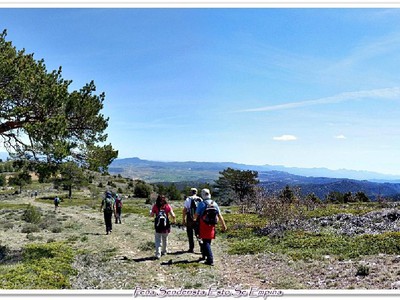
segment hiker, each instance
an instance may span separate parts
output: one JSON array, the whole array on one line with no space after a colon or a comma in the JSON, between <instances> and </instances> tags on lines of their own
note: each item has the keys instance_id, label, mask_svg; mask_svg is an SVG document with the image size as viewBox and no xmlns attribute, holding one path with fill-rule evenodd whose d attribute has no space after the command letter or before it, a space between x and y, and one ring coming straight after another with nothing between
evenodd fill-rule
<instances>
[{"instance_id":1,"label":"hiker","mask_svg":"<svg viewBox=\"0 0 400 300\"><path fill-rule=\"evenodd\" d=\"M104 212L104 217L106 229L106 235L112 233L112 217L113 213L114 215L116 214L115 207L115 201L110 191L105 191L105 196L102 201L101 205L100 210ZM104 211L103 209L104 206Z\"/></svg>"},{"instance_id":2,"label":"hiker","mask_svg":"<svg viewBox=\"0 0 400 300\"><path fill-rule=\"evenodd\" d=\"M59 197L57 195L54 199L55 210L54 211L56 212L58 208L60 201Z\"/></svg>"},{"instance_id":3,"label":"hiker","mask_svg":"<svg viewBox=\"0 0 400 300\"><path fill-rule=\"evenodd\" d=\"M211 243L212 239L215 239L215 227L219 220L220 221L225 232L227 228L225 222L222 216L219 208L216 202L211 199L211 194L209 189L202 189L201 194L203 201L199 203L196 212L194 216L194 220L199 219L199 236L202 242L201 246L202 256L202 260L206 260L205 264L213 266L214 264L213 255L211 247Z\"/></svg>"},{"instance_id":4,"label":"hiker","mask_svg":"<svg viewBox=\"0 0 400 300\"><path fill-rule=\"evenodd\" d=\"M118 195L120 194L116 194L115 201L116 212L115 217L115 223L118 224L118 221L120 225L121 223L121 216L123 203L122 205L122 198Z\"/></svg>"},{"instance_id":5,"label":"hiker","mask_svg":"<svg viewBox=\"0 0 400 300\"><path fill-rule=\"evenodd\" d=\"M197 188L191 188L190 192L191 196L187 197L184 203L184 207L182 213L182 222L183 226L186 226L186 230L189 244L189 248L188 253L194 253L194 236L198 238L198 220L196 223L193 219L195 213L199 202L203 201L197 194ZM199 241L200 251L201 249L201 245Z\"/></svg>"},{"instance_id":6,"label":"hiker","mask_svg":"<svg viewBox=\"0 0 400 300\"><path fill-rule=\"evenodd\" d=\"M154 222L155 230L155 256L158 260L163 255L167 254L168 248L168 236L170 232L170 227L171 222L169 220L169 216L173 217L172 218L172 223L175 223L176 217L171 206L167 202L165 195L158 195L156 202L153 206L150 214L151 218L155 216Z\"/></svg>"}]
</instances>

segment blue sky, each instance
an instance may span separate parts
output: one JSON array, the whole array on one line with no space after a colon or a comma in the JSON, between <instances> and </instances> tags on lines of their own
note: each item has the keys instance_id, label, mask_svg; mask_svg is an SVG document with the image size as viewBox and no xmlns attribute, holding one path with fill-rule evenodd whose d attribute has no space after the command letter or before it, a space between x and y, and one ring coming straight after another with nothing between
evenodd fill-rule
<instances>
[{"instance_id":1,"label":"blue sky","mask_svg":"<svg viewBox=\"0 0 400 300\"><path fill-rule=\"evenodd\" d=\"M130 8L82 9L48 8L18 9L0 8L0 29L7 29L8 37L18 49L24 48L37 59L43 58L49 71L62 66L64 78L74 80L70 88L77 89L94 79L99 92L106 92L104 114L109 117L108 139L119 152L119 158L138 157L145 159L169 161L227 161L259 165L268 164L292 167L326 167L332 169L366 170L389 174L400 174L400 9L259 8L217 9L213 8L151 9Z\"/></svg>"}]
</instances>

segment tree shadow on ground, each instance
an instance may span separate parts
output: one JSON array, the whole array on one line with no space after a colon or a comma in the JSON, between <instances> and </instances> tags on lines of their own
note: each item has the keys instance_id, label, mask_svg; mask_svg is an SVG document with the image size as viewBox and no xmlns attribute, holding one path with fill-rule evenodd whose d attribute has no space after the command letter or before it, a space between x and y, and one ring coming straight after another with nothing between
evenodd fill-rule
<instances>
[{"instance_id":1,"label":"tree shadow on ground","mask_svg":"<svg viewBox=\"0 0 400 300\"><path fill-rule=\"evenodd\" d=\"M96 232L97 233L89 232L84 232L86 233L82 233L82 235L95 235L93 236L105 235L105 232L104 234Z\"/></svg>"},{"instance_id":2,"label":"tree shadow on ground","mask_svg":"<svg viewBox=\"0 0 400 300\"><path fill-rule=\"evenodd\" d=\"M182 254L187 253L187 251L179 250L181 251L169 252L168 251L168 255L178 255Z\"/></svg>"},{"instance_id":3,"label":"tree shadow on ground","mask_svg":"<svg viewBox=\"0 0 400 300\"><path fill-rule=\"evenodd\" d=\"M23 250L19 249L20 250L12 250L8 249L5 247L1 247L0 252L0 264L3 265L13 265L18 263L22 261L23 259Z\"/></svg>"},{"instance_id":4,"label":"tree shadow on ground","mask_svg":"<svg viewBox=\"0 0 400 300\"><path fill-rule=\"evenodd\" d=\"M161 265L169 265L182 264L186 264L199 263L201 260L202 259L190 260L187 259L174 261L171 258L169 261L163 262L162 261Z\"/></svg>"},{"instance_id":5,"label":"tree shadow on ground","mask_svg":"<svg viewBox=\"0 0 400 300\"><path fill-rule=\"evenodd\" d=\"M151 257L138 258L132 259L132 261L136 262L151 261L156 260L158 259L154 256L149 256Z\"/></svg>"}]
</instances>

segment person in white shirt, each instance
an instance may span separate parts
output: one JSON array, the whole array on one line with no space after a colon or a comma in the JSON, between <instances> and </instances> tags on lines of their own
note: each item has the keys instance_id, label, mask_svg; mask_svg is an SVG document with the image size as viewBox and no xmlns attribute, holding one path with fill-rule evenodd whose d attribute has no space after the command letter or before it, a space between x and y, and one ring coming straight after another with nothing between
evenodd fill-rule
<instances>
[{"instance_id":1,"label":"person in white shirt","mask_svg":"<svg viewBox=\"0 0 400 300\"><path fill-rule=\"evenodd\" d=\"M189 244L189 248L188 253L194 253L194 236L198 237L198 222L194 221L193 217L196 211L198 203L199 203L203 200L197 194L197 188L191 188L190 192L191 196L187 197L184 203L184 207L182 212L182 216L183 224L186 228L188 239ZM200 249L201 249L200 241L199 243Z\"/></svg>"}]
</instances>

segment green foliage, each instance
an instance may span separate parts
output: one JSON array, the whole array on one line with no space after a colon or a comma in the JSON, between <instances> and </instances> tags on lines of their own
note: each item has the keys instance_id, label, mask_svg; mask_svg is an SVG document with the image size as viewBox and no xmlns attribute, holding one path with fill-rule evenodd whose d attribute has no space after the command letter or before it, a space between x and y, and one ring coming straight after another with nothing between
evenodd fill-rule
<instances>
[{"instance_id":1,"label":"green foliage","mask_svg":"<svg viewBox=\"0 0 400 300\"><path fill-rule=\"evenodd\" d=\"M234 192L238 199L237 199L240 204L244 201L246 197L253 195L255 186L259 183L258 176L258 172L249 170L236 170L231 168L227 168L219 173L221 175L216 182L216 186L222 194L231 194L232 190Z\"/></svg>"},{"instance_id":2,"label":"green foliage","mask_svg":"<svg viewBox=\"0 0 400 300\"><path fill-rule=\"evenodd\" d=\"M108 166L111 164L114 159L118 157L118 151L113 149L111 144L107 145L101 146L96 146L92 145L88 146L86 154L86 167L90 170L94 171L98 171L104 173L108 170Z\"/></svg>"},{"instance_id":3,"label":"green foliage","mask_svg":"<svg viewBox=\"0 0 400 300\"><path fill-rule=\"evenodd\" d=\"M349 203L345 205L339 204L329 204L318 206L313 210L304 212L305 217L309 218L318 217L322 217L329 216L341 213L349 213L355 215L360 215L376 210L379 204L380 203L375 203L369 202L371 203Z\"/></svg>"},{"instance_id":4,"label":"green foliage","mask_svg":"<svg viewBox=\"0 0 400 300\"><path fill-rule=\"evenodd\" d=\"M50 231L53 233L61 233L63 228L62 227L62 226L58 224L59 225L53 226L55 227L50 228Z\"/></svg>"},{"instance_id":5,"label":"green foliage","mask_svg":"<svg viewBox=\"0 0 400 300\"><path fill-rule=\"evenodd\" d=\"M356 193L355 196L356 201L361 202L370 202L370 200L366 194L364 192L360 191Z\"/></svg>"},{"instance_id":6,"label":"green foliage","mask_svg":"<svg viewBox=\"0 0 400 300\"><path fill-rule=\"evenodd\" d=\"M5 175L3 174L1 174L0 177L0 186L5 186L7 184L7 180Z\"/></svg>"},{"instance_id":7,"label":"green foliage","mask_svg":"<svg viewBox=\"0 0 400 300\"><path fill-rule=\"evenodd\" d=\"M61 67L48 73L43 59L35 60L33 54L26 54L25 49L17 50L10 41L6 41L6 30L0 36L0 94L1 110L0 134L3 138L5 147L19 157L29 160L35 160L40 157L48 162L58 163L69 157L90 165L101 165L110 161L110 151L113 158L117 153L109 146L97 147L93 145L106 141L107 136L103 133L108 125L108 119L101 114L105 97L104 93L95 95L96 87L93 81L85 85L80 90L68 91L72 81L63 79Z\"/></svg>"},{"instance_id":8,"label":"green foliage","mask_svg":"<svg viewBox=\"0 0 400 300\"><path fill-rule=\"evenodd\" d=\"M42 215L41 214L40 210L36 207L29 204L23 214L22 219L27 222L30 223L38 224L41 220Z\"/></svg>"},{"instance_id":9,"label":"green foliage","mask_svg":"<svg viewBox=\"0 0 400 300\"><path fill-rule=\"evenodd\" d=\"M28 233L39 232L40 230L39 226L36 224L28 223L30 224L25 224L21 230L22 233Z\"/></svg>"},{"instance_id":10,"label":"green foliage","mask_svg":"<svg viewBox=\"0 0 400 300\"><path fill-rule=\"evenodd\" d=\"M83 186L88 186L87 176L85 176L83 169L73 162L65 162L60 167L60 173L61 177L56 179L54 183L56 187L63 186L65 190L68 190L68 198L72 198L72 188L79 188Z\"/></svg>"},{"instance_id":11,"label":"green foliage","mask_svg":"<svg viewBox=\"0 0 400 300\"><path fill-rule=\"evenodd\" d=\"M14 166L12 161L7 161L3 162L0 162L0 173L9 172L7 173L15 172Z\"/></svg>"},{"instance_id":12,"label":"green foliage","mask_svg":"<svg viewBox=\"0 0 400 300\"><path fill-rule=\"evenodd\" d=\"M344 194L336 191L332 191L331 193L330 191L326 197L326 202L331 203L344 203Z\"/></svg>"},{"instance_id":13,"label":"green foliage","mask_svg":"<svg viewBox=\"0 0 400 300\"><path fill-rule=\"evenodd\" d=\"M35 171L39 178L39 183L44 183L51 182L51 178L57 173L58 167L57 165L49 163L48 163L35 162L31 164L32 167Z\"/></svg>"},{"instance_id":14,"label":"green foliage","mask_svg":"<svg viewBox=\"0 0 400 300\"><path fill-rule=\"evenodd\" d=\"M299 259L320 259L325 255L334 255L341 259L347 259L356 258L365 255L376 255L380 253L393 254L400 254L400 233L396 232L386 233L375 235L364 235L353 237L342 236L329 233L322 233L318 234L299 231L289 231L282 238L274 239L264 236L260 236L252 235L244 239L231 239L230 244L229 253L234 254L250 254L268 251L285 254L296 260Z\"/></svg>"},{"instance_id":15,"label":"green foliage","mask_svg":"<svg viewBox=\"0 0 400 300\"><path fill-rule=\"evenodd\" d=\"M4 203L0 201L0 210L6 209L17 210L24 210L24 212L27 208L27 204L23 204L9 203Z\"/></svg>"},{"instance_id":16,"label":"green foliage","mask_svg":"<svg viewBox=\"0 0 400 300\"><path fill-rule=\"evenodd\" d=\"M27 245L23 251L23 260L21 264L6 268L0 268L0 284L3 289L61 289L70 288L69 277L76 274L76 272L71 265L73 261L73 252L70 247L62 243L49 243L45 244L33 244Z\"/></svg>"},{"instance_id":17,"label":"green foliage","mask_svg":"<svg viewBox=\"0 0 400 300\"><path fill-rule=\"evenodd\" d=\"M285 203L293 203L296 199L295 195L293 191L289 186L290 185L286 185L286 187L281 191L279 195L279 199L280 199Z\"/></svg>"},{"instance_id":18,"label":"green foliage","mask_svg":"<svg viewBox=\"0 0 400 300\"><path fill-rule=\"evenodd\" d=\"M267 252L279 253L287 255L296 260L301 259L320 259L326 255L336 256L340 259L350 259L357 258L363 255L376 255L380 253L393 254L400 255L400 233L396 232L391 232L374 235L346 236L339 235L327 232L319 233L312 233L301 231L287 231L280 236L274 237L259 235L260 230L273 220L273 214L282 215L287 215L291 214L290 210L286 210L281 207L274 207L269 206L271 213L263 216L258 214L244 214L238 213L234 207L230 208L231 213L225 213L224 217L229 230L225 233L217 233L227 239L229 252L231 254L251 254ZM359 203L339 204L331 204L324 206L319 206L313 211L307 211L298 204L291 204L283 203L288 207L304 210L303 211L305 217L326 216L333 214L350 212L356 214L362 214L374 210L379 207L379 203ZM288 217L282 216L283 220ZM278 216L275 220L279 220Z\"/></svg>"},{"instance_id":19,"label":"green foliage","mask_svg":"<svg viewBox=\"0 0 400 300\"><path fill-rule=\"evenodd\" d=\"M357 267L356 277L357 276L365 276L369 275L370 270L369 266L363 264L359 264Z\"/></svg>"},{"instance_id":20,"label":"green foliage","mask_svg":"<svg viewBox=\"0 0 400 300\"><path fill-rule=\"evenodd\" d=\"M173 200L181 200L182 197L180 191L179 191L174 183L172 183L167 187L166 194L165 194L168 199Z\"/></svg>"},{"instance_id":21,"label":"green foliage","mask_svg":"<svg viewBox=\"0 0 400 300\"><path fill-rule=\"evenodd\" d=\"M143 243L139 246L139 250L144 251L151 251L155 249L155 245L154 241L146 241L148 242Z\"/></svg>"},{"instance_id":22,"label":"green foliage","mask_svg":"<svg viewBox=\"0 0 400 300\"><path fill-rule=\"evenodd\" d=\"M329 203L337 203L335 204L342 203L363 202L370 202L370 200L366 194L364 192L360 191L354 194L351 192L342 193L336 191L332 192L331 192L327 195L326 200Z\"/></svg>"},{"instance_id":23,"label":"green foliage","mask_svg":"<svg viewBox=\"0 0 400 300\"><path fill-rule=\"evenodd\" d=\"M135 197L142 198L148 198L150 195L152 191L151 186L145 183L140 182L136 184L134 190Z\"/></svg>"},{"instance_id":24,"label":"green foliage","mask_svg":"<svg viewBox=\"0 0 400 300\"><path fill-rule=\"evenodd\" d=\"M39 224L39 227L42 229L47 229L51 230L54 228L61 227L61 225L59 221L56 218L54 214L49 214L46 216L44 216Z\"/></svg>"},{"instance_id":25,"label":"green foliage","mask_svg":"<svg viewBox=\"0 0 400 300\"><path fill-rule=\"evenodd\" d=\"M9 178L8 181L9 184L12 185L20 187L20 192L22 188L22 187L32 183L32 178L28 171L22 171L16 175Z\"/></svg>"},{"instance_id":26,"label":"green foliage","mask_svg":"<svg viewBox=\"0 0 400 300\"><path fill-rule=\"evenodd\" d=\"M145 205L145 199L142 203L142 201L138 202L140 200L136 200L133 202L124 202L123 211L124 214L130 213L137 214L141 215L145 217L149 217L149 209L148 205Z\"/></svg>"}]
</instances>

